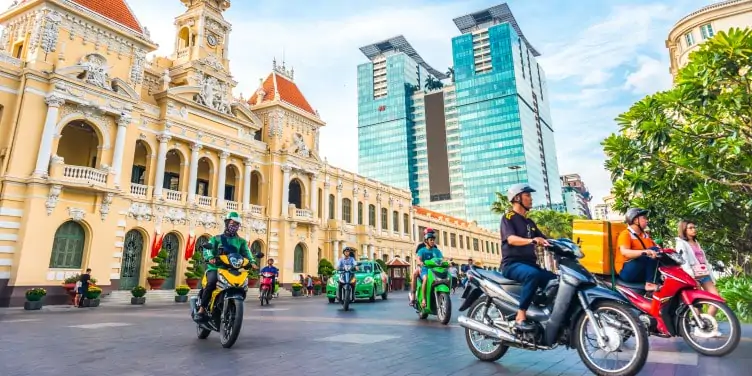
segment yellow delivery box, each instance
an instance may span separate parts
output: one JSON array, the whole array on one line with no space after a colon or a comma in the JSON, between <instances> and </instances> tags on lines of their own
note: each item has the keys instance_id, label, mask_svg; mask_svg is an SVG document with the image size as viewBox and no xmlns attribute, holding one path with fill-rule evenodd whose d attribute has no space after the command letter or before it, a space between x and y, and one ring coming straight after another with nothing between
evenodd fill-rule
<instances>
[{"instance_id":1,"label":"yellow delivery box","mask_svg":"<svg viewBox=\"0 0 752 376\"><path fill-rule=\"evenodd\" d=\"M623 264L623 258L618 256L617 238L622 231L626 229L626 224L622 222L614 222L599 220L573 220L573 240L580 245L580 247L585 256L580 261L585 268L592 273L599 274L610 274L612 261L614 265L616 274L620 271Z\"/></svg>"}]
</instances>

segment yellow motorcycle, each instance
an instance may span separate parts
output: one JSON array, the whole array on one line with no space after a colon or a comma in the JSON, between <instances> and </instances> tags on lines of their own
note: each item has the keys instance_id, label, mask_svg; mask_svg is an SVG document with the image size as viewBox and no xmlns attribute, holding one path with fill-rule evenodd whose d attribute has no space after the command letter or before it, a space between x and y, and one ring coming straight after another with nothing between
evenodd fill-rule
<instances>
[{"instance_id":1,"label":"yellow motorcycle","mask_svg":"<svg viewBox=\"0 0 752 376\"><path fill-rule=\"evenodd\" d=\"M252 266L250 260L237 253L222 254L216 258L217 272L217 286L213 292L207 310L208 320L197 324L197 335L199 339L206 339L212 331L219 332L221 345L225 348L229 348L233 346L237 339L242 326L244 302L248 288L248 269ZM198 295L191 298L191 318L195 318L198 313L198 299L202 294L203 288ZM207 282L206 274L202 280L202 286L206 286ZM207 243L205 246L212 247Z\"/></svg>"}]
</instances>

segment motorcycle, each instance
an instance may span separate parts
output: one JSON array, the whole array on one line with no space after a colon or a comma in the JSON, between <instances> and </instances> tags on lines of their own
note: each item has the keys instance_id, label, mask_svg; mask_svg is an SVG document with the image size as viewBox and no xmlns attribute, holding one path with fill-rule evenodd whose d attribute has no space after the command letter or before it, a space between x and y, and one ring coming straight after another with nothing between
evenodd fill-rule
<instances>
[{"instance_id":1,"label":"motorcycle","mask_svg":"<svg viewBox=\"0 0 752 376\"><path fill-rule=\"evenodd\" d=\"M271 299L272 299L274 288L272 284L274 273L266 272L261 274L262 279L260 285L260 291L259 298L261 302L262 307L265 301L268 306Z\"/></svg>"},{"instance_id":2,"label":"motorcycle","mask_svg":"<svg viewBox=\"0 0 752 376\"><path fill-rule=\"evenodd\" d=\"M450 297L451 283L452 276L448 273L449 262L437 258L432 260L427 260L424 264L428 270L426 280L427 287L426 296L426 303L425 307L422 306L423 294L422 279L416 280L416 300L415 309L420 319L426 319L430 315L436 315L439 320L443 325L447 325L451 317L451 301Z\"/></svg>"},{"instance_id":3,"label":"motorcycle","mask_svg":"<svg viewBox=\"0 0 752 376\"><path fill-rule=\"evenodd\" d=\"M652 294L652 298L646 296L644 283L630 283L619 279L617 275L600 275L596 277L604 287L617 290L623 295L641 312L639 318L651 335L667 338L681 336L690 347L699 353L708 356L724 356L735 350L741 338L741 332L739 320L722 297L702 290L696 279L680 267L685 261L683 257L672 249L664 249L657 252L658 270L663 285ZM730 327L727 341L718 347L711 347L695 338L707 340L718 337L719 321L701 307L705 305L714 307L726 317Z\"/></svg>"},{"instance_id":4,"label":"motorcycle","mask_svg":"<svg viewBox=\"0 0 752 376\"><path fill-rule=\"evenodd\" d=\"M569 239L549 240L550 246L545 249L552 253L558 265L558 277L536 294L533 303L527 311L527 319L533 322L534 329L528 333L516 329L516 317L522 285L495 272L474 268L467 272L469 279L460 311L469 310L468 317L462 316L458 319L460 326L465 328L466 341L471 352L482 361L497 361L512 347L527 350L552 350L560 345L577 349L580 358L593 373L604 376L632 376L641 371L647 359L649 348L647 332L634 313L629 301L619 294L599 285L594 277L578 262L584 255L578 246ZM613 361L615 370L595 362L601 359L609 359L613 355L629 355L628 361ZM491 340L489 349L481 348L481 340ZM596 349L593 355L585 350L586 345L593 345ZM634 338L634 344L631 349L624 344ZM595 331L594 335L586 336L586 330Z\"/></svg>"},{"instance_id":5,"label":"motorcycle","mask_svg":"<svg viewBox=\"0 0 752 376\"><path fill-rule=\"evenodd\" d=\"M350 265L345 265L341 267L339 274L338 289L340 303L343 307L345 311L349 310L350 303L355 302L354 294L356 279L354 272L354 266Z\"/></svg>"},{"instance_id":6,"label":"motorcycle","mask_svg":"<svg viewBox=\"0 0 752 376\"><path fill-rule=\"evenodd\" d=\"M225 348L229 348L233 346L237 339L242 326L244 302L248 287L248 270L251 266L250 260L236 253L222 254L216 258L218 280L216 288L213 292L208 306L207 313L209 319L204 322L197 322L197 338L206 340L212 331L220 332L220 344ZM191 318L194 319L198 313L198 296L194 296L190 298ZM206 286L207 278L205 274L202 280L202 286ZM205 244L203 249L211 249L211 244ZM198 292L199 297L203 294L203 289Z\"/></svg>"}]
</instances>

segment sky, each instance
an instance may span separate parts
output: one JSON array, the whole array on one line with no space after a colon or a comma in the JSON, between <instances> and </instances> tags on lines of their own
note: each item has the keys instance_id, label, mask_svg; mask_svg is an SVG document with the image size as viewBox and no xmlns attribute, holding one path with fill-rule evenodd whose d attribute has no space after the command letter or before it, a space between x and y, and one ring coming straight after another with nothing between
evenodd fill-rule
<instances>
[{"instance_id":1,"label":"sky","mask_svg":"<svg viewBox=\"0 0 752 376\"><path fill-rule=\"evenodd\" d=\"M382 0L377 2L334 0L291 0L281 1L231 0L231 8L225 12L225 18L233 24L229 53L232 74L239 83L234 92L247 98L258 88L259 80L269 75L274 57L295 70L295 81L325 122L320 141L320 154L334 165L353 172L357 172L357 98L356 81L357 65L368 61L358 47L402 34L429 64L441 71L452 65L451 38L461 34L451 19L499 4L504 1L460 0ZM508 0L508 4L527 39L543 55L538 58L547 75L560 174L579 173L593 196L593 206L609 193L611 186L608 172L603 168L604 157L600 141L616 130L615 118L644 96L671 87L669 64L665 40L671 27L682 17L703 6L716 2L711 0ZM176 30L172 20L186 9L179 0L127 0L139 21L150 30L152 39L161 46L155 54L168 55L173 51ZM11 0L0 0L0 9L6 9Z\"/></svg>"}]
</instances>

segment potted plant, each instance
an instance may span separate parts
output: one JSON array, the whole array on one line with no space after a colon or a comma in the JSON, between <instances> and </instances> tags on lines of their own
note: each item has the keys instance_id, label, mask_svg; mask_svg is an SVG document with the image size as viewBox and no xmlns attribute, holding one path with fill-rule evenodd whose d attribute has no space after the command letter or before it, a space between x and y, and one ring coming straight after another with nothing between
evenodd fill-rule
<instances>
[{"instance_id":1,"label":"potted plant","mask_svg":"<svg viewBox=\"0 0 752 376\"><path fill-rule=\"evenodd\" d=\"M25 292L26 301L24 305L24 310L39 310L42 308L43 304L42 300L47 293L44 288L32 288Z\"/></svg>"},{"instance_id":2,"label":"potted plant","mask_svg":"<svg viewBox=\"0 0 752 376\"><path fill-rule=\"evenodd\" d=\"M131 304L134 305L144 305L146 300L145 295L147 291L145 287L139 285L139 286L134 287L131 291L132 296L131 300Z\"/></svg>"},{"instance_id":3,"label":"potted plant","mask_svg":"<svg viewBox=\"0 0 752 376\"><path fill-rule=\"evenodd\" d=\"M316 277L313 278L314 295L320 295L322 290L322 282L320 278Z\"/></svg>"},{"instance_id":4,"label":"potted plant","mask_svg":"<svg viewBox=\"0 0 752 376\"><path fill-rule=\"evenodd\" d=\"M174 300L178 303L184 303L188 301L188 296L186 295L190 292L191 288L187 285L180 285L175 289L176 295Z\"/></svg>"},{"instance_id":5,"label":"potted plant","mask_svg":"<svg viewBox=\"0 0 752 376\"><path fill-rule=\"evenodd\" d=\"M186 281L187 286L191 289L197 289L199 283L203 277L205 272L205 268L203 264L202 254L199 252L194 252L194 253L189 261L189 265L185 273Z\"/></svg>"},{"instance_id":6,"label":"potted plant","mask_svg":"<svg viewBox=\"0 0 752 376\"><path fill-rule=\"evenodd\" d=\"M149 278L147 278L151 290L157 290L161 288L164 283L164 280L170 276L170 270L167 259L168 255L165 250L161 250L152 260L154 264L149 271Z\"/></svg>"},{"instance_id":7,"label":"potted plant","mask_svg":"<svg viewBox=\"0 0 752 376\"><path fill-rule=\"evenodd\" d=\"M255 287L259 279L259 274L258 270L252 268L249 272L248 280L249 284L248 288L252 288Z\"/></svg>"},{"instance_id":8,"label":"potted plant","mask_svg":"<svg viewBox=\"0 0 752 376\"><path fill-rule=\"evenodd\" d=\"M292 293L293 297L300 296L301 296L301 291L303 287L302 284L296 282L292 284Z\"/></svg>"},{"instance_id":9,"label":"potted plant","mask_svg":"<svg viewBox=\"0 0 752 376\"><path fill-rule=\"evenodd\" d=\"M100 299L99 298L102 292L102 289L94 285L90 285L87 291L84 295L84 299L83 306L88 307L98 307L100 303Z\"/></svg>"}]
</instances>

